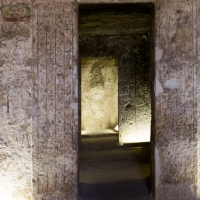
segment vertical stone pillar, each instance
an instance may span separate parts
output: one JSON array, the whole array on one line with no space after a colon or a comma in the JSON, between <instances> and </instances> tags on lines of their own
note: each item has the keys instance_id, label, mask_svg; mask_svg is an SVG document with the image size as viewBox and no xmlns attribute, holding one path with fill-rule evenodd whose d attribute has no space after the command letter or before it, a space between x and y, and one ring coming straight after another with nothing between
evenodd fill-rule
<instances>
[{"instance_id":1,"label":"vertical stone pillar","mask_svg":"<svg viewBox=\"0 0 200 200\"><path fill-rule=\"evenodd\" d=\"M196 27L196 1L188 0L166 1L166 0L156 1L155 15L156 41L155 45L156 47L156 70L155 93L156 97L155 102L155 149L156 193L156 199L175 200L177 199L186 200L196 199L197 177L197 107L196 84Z\"/></svg>"},{"instance_id":2,"label":"vertical stone pillar","mask_svg":"<svg viewBox=\"0 0 200 200\"><path fill-rule=\"evenodd\" d=\"M33 71L35 78L33 84L33 171L33 195L34 200L46 199L67 200L77 199L78 165L77 161L78 151L78 102L78 91L77 63L78 59L77 50L77 6L70 2L43 2L39 1L33 3L33 54L36 61Z\"/></svg>"},{"instance_id":3,"label":"vertical stone pillar","mask_svg":"<svg viewBox=\"0 0 200 200\"><path fill-rule=\"evenodd\" d=\"M129 45L126 45L123 52L119 57L119 143L128 143L149 142L150 140L151 109L150 72L150 42L146 33L142 35L135 35L134 37L130 38ZM149 16L149 24L151 24Z\"/></svg>"},{"instance_id":4,"label":"vertical stone pillar","mask_svg":"<svg viewBox=\"0 0 200 200\"><path fill-rule=\"evenodd\" d=\"M31 1L17 1L15 0L11 1L0 1L0 178L0 198L6 200L30 200L32 195L31 187L32 157L32 150L31 152L32 142L31 137L32 131L32 127L31 108L32 86L32 58L31 47L32 43L31 38Z\"/></svg>"},{"instance_id":5,"label":"vertical stone pillar","mask_svg":"<svg viewBox=\"0 0 200 200\"><path fill-rule=\"evenodd\" d=\"M198 141L197 150L197 160L198 158L197 167L197 199L199 200L200 198L200 159L200 108L199 104L200 100L200 78L199 80L200 74L200 69L199 71L200 64L199 66L200 58L200 19L200 3L199 1L195 1L193 6L193 10L194 10L196 15L193 17L195 29L196 29L196 33L193 38L194 38L194 45L196 56L196 67L196 77L195 75L196 91L195 89L197 96L197 125L198 123L197 132L197 137Z\"/></svg>"}]
</instances>

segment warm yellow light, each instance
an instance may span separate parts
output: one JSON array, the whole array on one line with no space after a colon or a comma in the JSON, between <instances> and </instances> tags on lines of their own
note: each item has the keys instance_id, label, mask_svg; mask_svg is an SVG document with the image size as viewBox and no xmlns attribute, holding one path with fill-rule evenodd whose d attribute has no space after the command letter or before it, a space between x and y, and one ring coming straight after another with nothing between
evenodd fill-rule
<instances>
[{"instance_id":1,"label":"warm yellow light","mask_svg":"<svg viewBox=\"0 0 200 200\"><path fill-rule=\"evenodd\" d=\"M115 127L115 131L118 131L119 130L118 125Z\"/></svg>"},{"instance_id":2,"label":"warm yellow light","mask_svg":"<svg viewBox=\"0 0 200 200\"><path fill-rule=\"evenodd\" d=\"M100 130L105 130L115 126L118 122L118 62L117 58L113 57L86 57L81 59L81 124L82 134L87 134L87 130L94 134Z\"/></svg>"},{"instance_id":3,"label":"warm yellow light","mask_svg":"<svg viewBox=\"0 0 200 200\"><path fill-rule=\"evenodd\" d=\"M119 141L121 143L133 143L146 142L150 142L150 124L144 124L143 127L137 128L137 130L134 126L130 126L125 129L127 130L120 130L120 127L119 130L119 134L120 132L119 136L120 134Z\"/></svg>"},{"instance_id":4,"label":"warm yellow light","mask_svg":"<svg viewBox=\"0 0 200 200\"><path fill-rule=\"evenodd\" d=\"M81 135L92 135L95 134L93 135L104 134L116 134L116 132L112 129L105 129L101 130L81 130Z\"/></svg>"},{"instance_id":5,"label":"warm yellow light","mask_svg":"<svg viewBox=\"0 0 200 200\"><path fill-rule=\"evenodd\" d=\"M16 195L18 196L13 195L13 192L11 191L6 191L0 190L0 199L3 200L26 200L30 198L27 198L27 199L21 196Z\"/></svg>"},{"instance_id":6,"label":"warm yellow light","mask_svg":"<svg viewBox=\"0 0 200 200\"><path fill-rule=\"evenodd\" d=\"M4 189L0 189L0 198L3 200L15 200L12 195L12 191L9 191Z\"/></svg>"},{"instance_id":7,"label":"warm yellow light","mask_svg":"<svg viewBox=\"0 0 200 200\"><path fill-rule=\"evenodd\" d=\"M26 194L26 190L23 191L23 189L20 190L13 185L15 184L10 184L10 186L7 182L5 185L0 185L0 200L26 200L31 199L25 195L28 195Z\"/></svg>"}]
</instances>

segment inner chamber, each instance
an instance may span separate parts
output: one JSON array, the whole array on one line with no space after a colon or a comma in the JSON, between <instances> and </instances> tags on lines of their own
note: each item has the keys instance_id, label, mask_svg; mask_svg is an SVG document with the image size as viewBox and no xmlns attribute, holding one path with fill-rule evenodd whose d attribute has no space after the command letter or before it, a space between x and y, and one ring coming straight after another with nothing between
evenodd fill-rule
<instances>
[{"instance_id":1,"label":"inner chamber","mask_svg":"<svg viewBox=\"0 0 200 200\"><path fill-rule=\"evenodd\" d=\"M79 194L82 200L118 200L149 199L150 185L150 143L151 102L150 79L150 42L151 6L147 4L115 4L93 5L80 5L79 14L79 44L80 72L81 78L80 82L81 92L81 136L79 156Z\"/></svg>"},{"instance_id":2,"label":"inner chamber","mask_svg":"<svg viewBox=\"0 0 200 200\"><path fill-rule=\"evenodd\" d=\"M136 5L131 4L111 5L81 5L79 12L79 51L81 71L81 135L115 134L119 132L119 144L129 143L150 142L151 107L150 74L150 36L151 14L151 7L147 5Z\"/></svg>"}]
</instances>

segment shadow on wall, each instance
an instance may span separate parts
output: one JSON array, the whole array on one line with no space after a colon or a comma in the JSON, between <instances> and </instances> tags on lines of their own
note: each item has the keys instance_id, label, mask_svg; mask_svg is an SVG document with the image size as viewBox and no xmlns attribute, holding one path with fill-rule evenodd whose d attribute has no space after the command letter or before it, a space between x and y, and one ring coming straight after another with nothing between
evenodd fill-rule
<instances>
[{"instance_id":1,"label":"shadow on wall","mask_svg":"<svg viewBox=\"0 0 200 200\"><path fill-rule=\"evenodd\" d=\"M119 182L115 183L111 183L91 184L80 183L79 187L80 189L80 196L81 196L83 200L94 200L92 199L100 200L105 199L110 200L114 200L128 199L132 199L137 198L143 196L148 196L150 191L150 176L146 178L141 180L132 180Z\"/></svg>"}]
</instances>

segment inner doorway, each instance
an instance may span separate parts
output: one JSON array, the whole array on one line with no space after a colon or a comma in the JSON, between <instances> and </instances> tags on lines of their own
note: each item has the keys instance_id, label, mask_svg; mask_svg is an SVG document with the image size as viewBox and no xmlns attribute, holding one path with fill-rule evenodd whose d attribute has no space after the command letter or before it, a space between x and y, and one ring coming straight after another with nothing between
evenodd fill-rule
<instances>
[{"instance_id":1,"label":"inner doorway","mask_svg":"<svg viewBox=\"0 0 200 200\"><path fill-rule=\"evenodd\" d=\"M80 192L82 199L129 199L138 198L144 195L148 196L149 192L150 158L149 152L151 113L150 55L151 5L129 4L117 4L95 5L90 4L86 5L81 5L79 11L79 46L81 95L81 141L79 170ZM124 191L119 188L124 187Z\"/></svg>"}]
</instances>

